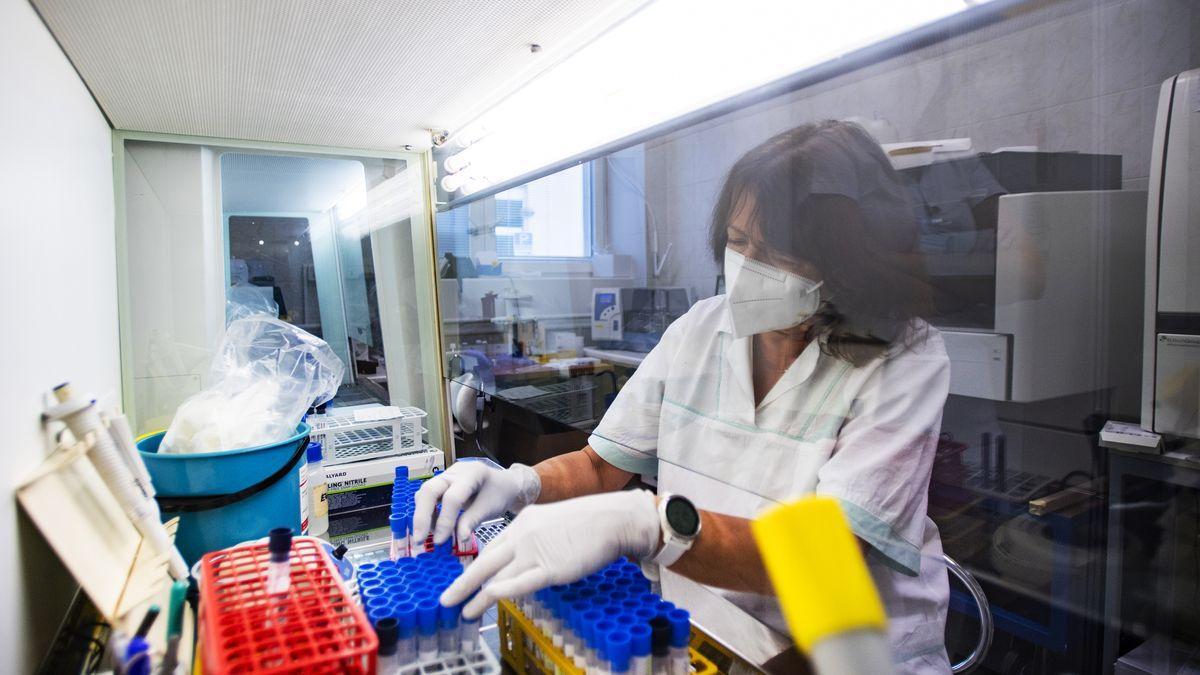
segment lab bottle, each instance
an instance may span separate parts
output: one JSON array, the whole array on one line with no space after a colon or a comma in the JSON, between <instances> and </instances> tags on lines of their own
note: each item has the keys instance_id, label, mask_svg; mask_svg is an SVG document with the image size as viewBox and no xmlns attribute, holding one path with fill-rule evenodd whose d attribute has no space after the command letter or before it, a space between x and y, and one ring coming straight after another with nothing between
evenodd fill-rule
<instances>
[{"instance_id":1,"label":"lab bottle","mask_svg":"<svg viewBox=\"0 0 1200 675\"><path fill-rule=\"evenodd\" d=\"M307 451L308 468L307 473L307 484L310 497L308 515L308 533L312 536L322 536L327 532L328 528L327 478L323 467L323 449L321 443L313 441L309 445Z\"/></svg>"}]
</instances>

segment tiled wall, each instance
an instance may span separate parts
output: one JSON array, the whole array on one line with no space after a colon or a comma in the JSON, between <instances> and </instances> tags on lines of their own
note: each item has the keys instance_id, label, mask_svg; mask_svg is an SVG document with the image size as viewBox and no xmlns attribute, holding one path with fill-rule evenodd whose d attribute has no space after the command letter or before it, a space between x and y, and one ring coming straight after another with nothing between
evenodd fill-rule
<instances>
[{"instance_id":1,"label":"tiled wall","mask_svg":"<svg viewBox=\"0 0 1200 675\"><path fill-rule=\"evenodd\" d=\"M1125 188L1146 188L1155 109L1160 82L1173 74L1200 66L1200 3L1193 0L1067 0L1049 3L985 28L792 93L647 143L646 150L646 186L650 222L659 228L660 250L675 245L657 284L691 286L696 298L712 295L718 268L708 251L705 237L711 209L725 172L741 154L772 135L802 123L819 119L857 117L888 120L899 141L971 136L976 151L1031 144L1045 150L1115 153L1122 155Z\"/></svg>"}]
</instances>

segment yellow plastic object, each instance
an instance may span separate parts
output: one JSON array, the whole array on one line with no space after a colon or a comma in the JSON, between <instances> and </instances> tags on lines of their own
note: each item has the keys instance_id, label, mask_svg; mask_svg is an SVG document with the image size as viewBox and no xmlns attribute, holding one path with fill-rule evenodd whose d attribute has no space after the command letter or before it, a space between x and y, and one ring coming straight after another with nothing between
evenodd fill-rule
<instances>
[{"instance_id":1,"label":"yellow plastic object","mask_svg":"<svg viewBox=\"0 0 1200 675\"><path fill-rule=\"evenodd\" d=\"M560 648L510 601L501 599L498 603L498 626L502 659L512 670L520 675L584 675L584 671L576 667ZM690 648L691 673L695 675L720 675L721 671L708 659L694 648Z\"/></svg>"},{"instance_id":2,"label":"yellow plastic object","mask_svg":"<svg viewBox=\"0 0 1200 675\"><path fill-rule=\"evenodd\" d=\"M752 522L752 530L795 642L807 653L823 638L853 630L866 628L884 630L887 624L884 609L866 566L860 547L835 498L813 496L775 508Z\"/></svg>"}]
</instances>

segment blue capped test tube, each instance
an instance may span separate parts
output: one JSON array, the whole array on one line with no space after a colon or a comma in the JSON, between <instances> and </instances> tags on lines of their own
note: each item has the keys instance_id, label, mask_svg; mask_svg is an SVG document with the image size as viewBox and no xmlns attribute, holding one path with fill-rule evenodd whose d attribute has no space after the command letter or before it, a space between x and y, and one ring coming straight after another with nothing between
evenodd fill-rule
<instances>
[{"instance_id":1,"label":"blue capped test tube","mask_svg":"<svg viewBox=\"0 0 1200 675\"><path fill-rule=\"evenodd\" d=\"M631 657L631 640L630 633L620 629L616 629L608 632L604 635L606 664L607 671L615 675L625 675L630 673Z\"/></svg>"},{"instance_id":2,"label":"blue capped test tube","mask_svg":"<svg viewBox=\"0 0 1200 675\"><path fill-rule=\"evenodd\" d=\"M438 621L439 627L438 632L439 652L443 655L449 655L457 652L460 648L460 640L459 623L461 607L457 605L449 606L439 605L438 612Z\"/></svg>"},{"instance_id":3,"label":"blue capped test tube","mask_svg":"<svg viewBox=\"0 0 1200 675\"><path fill-rule=\"evenodd\" d=\"M420 661L432 660L438 656L438 611L439 605L436 599L430 597L423 600L418 604L417 611L418 647L418 657Z\"/></svg>"},{"instance_id":4,"label":"blue capped test tube","mask_svg":"<svg viewBox=\"0 0 1200 675\"><path fill-rule=\"evenodd\" d=\"M627 628L631 639L630 643L631 661L630 667L631 675L651 675L651 643L652 633L648 623L637 623Z\"/></svg>"},{"instance_id":5,"label":"blue capped test tube","mask_svg":"<svg viewBox=\"0 0 1200 675\"><path fill-rule=\"evenodd\" d=\"M389 517L389 523L391 531L391 539L390 560L396 560L409 557L411 553L410 533L411 527L411 517L402 512L393 512Z\"/></svg>"},{"instance_id":6,"label":"blue capped test tube","mask_svg":"<svg viewBox=\"0 0 1200 675\"><path fill-rule=\"evenodd\" d=\"M417 636L417 617L418 611L416 603L411 600L411 595L408 600L400 603L396 613L398 621L399 636L397 648L397 661L402 665L410 664L416 662L418 657Z\"/></svg>"},{"instance_id":7,"label":"blue capped test tube","mask_svg":"<svg viewBox=\"0 0 1200 675\"><path fill-rule=\"evenodd\" d=\"M690 635L690 616L686 610L673 609L666 615L671 627L670 648L670 664L669 669L670 675L688 675L690 659L688 647Z\"/></svg>"}]
</instances>

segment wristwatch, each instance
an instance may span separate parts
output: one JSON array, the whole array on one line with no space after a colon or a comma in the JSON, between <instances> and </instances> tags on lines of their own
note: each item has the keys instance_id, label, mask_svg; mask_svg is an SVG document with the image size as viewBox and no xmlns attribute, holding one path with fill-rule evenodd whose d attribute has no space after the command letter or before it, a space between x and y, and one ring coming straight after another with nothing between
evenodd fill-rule
<instances>
[{"instance_id":1,"label":"wristwatch","mask_svg":"<svg viewBox=\"0 0 1200 675\"><path fill-rule=\"evenodd\" d=\"M659 516L663 538L663 546L651 561L664 567L674 564L684 553L690 549L701 530L700 513L686 497L667 493L661 497L658 507Z\"/></svg>"}]
</instances>

